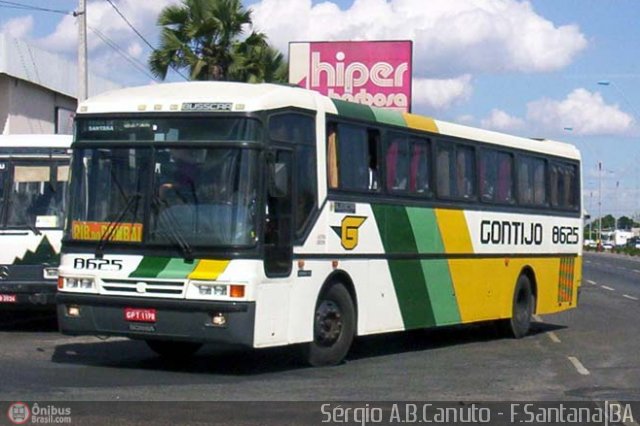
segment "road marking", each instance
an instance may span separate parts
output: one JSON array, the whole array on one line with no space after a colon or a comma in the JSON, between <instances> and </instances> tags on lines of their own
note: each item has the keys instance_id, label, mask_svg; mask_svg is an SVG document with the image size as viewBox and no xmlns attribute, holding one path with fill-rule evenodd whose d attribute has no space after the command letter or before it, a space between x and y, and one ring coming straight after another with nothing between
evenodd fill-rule
<instances>
[{"instance_id":1,"label":"road marking","mask_svg":"<svg viewBox=\"0 0 640 426\"><path fill-rule=\"evenodd\" d=\"M552 331L550 331L546 334L549 336L550 340L554 342L555 343L561 343L561 341L557 335Z\"/></svg>"},{"instance_id":2,"label":"road marking","mask_svg":"<svg viewBox=\"0 0 640 426\"><path fill-rule=\"evenodd\" d=\"M640 273L640 270L634 269L633 272Z\"/></svg>"},{"instance_id":3,"label":"road marking","mask_svg":"<svg viewBox=\"0 0 640 426\"><path fill-rule=\"evenodd\" d=\"M596 282L591 280L587 280L588 283L593 285L597 285L597 284Z\"/></svg>"},{"instance_id":4,"label":"road marking","mask_svg":"<svg viewBox=\"0 0 640 426\"><path fill-rule=\"evenodd\" d=\"M533 315L533 319L537 322L544 322L542 318L538 315Z\"/></svg>"},{"instance_id":5,"label":"road marking","mask_svg":"<svg viewBox=\"0 0 640 426\"><path fill-rule=\"evenodd\" d=\"M592 263L590 260L586 260L585 263L588 264Z\"/></svg>"},{"instance_id":6,"label":"road marking","mask_svg":"<svg viewBox=\"0 0 640 426\"><path fill-rule=\"evenodd\" d=\"M575 357L569 356L568 358L569 360L573 365L579 374L584 375L590 375L590 373L579 360Z\"/></svg>"},{"instance_id":7,"label":"road marking","mask_svg":"<svg viewBox=\"0 0 640 426\"><path fill-rule=\"evenodd\" d=\"M638 301L639 299L635 297L628 295L627 296L626 294L622 296L624 297L631 300Z\"/></svg>"},{"instance_id":8,"label":"road marking","mask_svg":"<svg viewBox=\"0 0 640 426\"><path fill-rule=\"evenodd\" d=\"M615 291L615 289L604 285L602 285L601 288L602 288L609 291Z\"/></svg>"}]
</instances>

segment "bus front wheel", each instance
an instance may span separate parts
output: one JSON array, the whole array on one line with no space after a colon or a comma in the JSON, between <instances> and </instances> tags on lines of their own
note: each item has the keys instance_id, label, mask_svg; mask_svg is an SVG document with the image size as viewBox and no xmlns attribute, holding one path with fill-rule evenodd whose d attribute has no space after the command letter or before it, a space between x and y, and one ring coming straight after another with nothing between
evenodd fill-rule
<instances>
[{"instance_id":1,"label":"bus front wheel","mask_svg":"<svg viewBox=\"0 0 640 426\"><path fill-rule=\"evenodd\" d=\"M168 359L180 359L187 358L195 353L202 347L202 343L178 341L154 340L146 340L147 346L157 354Z\"/></svg>"},{"instance_id":2,"label":"bus front wheel","mask_svg":"<svg viewBox=\"0 0 640 426\"><path fill-rule=\"evenodd\" d=\"M524 274L519 277L515 287L512 305L512 314L510 319L503 320L502 324L506 335L516 338L521 338L528 334L531 326L531 322L535 307L535 297L533 293L531 282L529 278Z\"/></svg>"},{"instance_id":3,"label":"bus front wheel","mask_svg":"<svg viewBox=\"0 0 640 426\"><path fill-rule=\"evenodd\" d=\"M339 364L346 356L353 341L356 329L356 317L355 308L351 296L343 284L337 283L323 291L317 302L314 315L313 341L305 345L304 352L306 362L312 366L326 366Z\"/></svg>"}]
</instances>

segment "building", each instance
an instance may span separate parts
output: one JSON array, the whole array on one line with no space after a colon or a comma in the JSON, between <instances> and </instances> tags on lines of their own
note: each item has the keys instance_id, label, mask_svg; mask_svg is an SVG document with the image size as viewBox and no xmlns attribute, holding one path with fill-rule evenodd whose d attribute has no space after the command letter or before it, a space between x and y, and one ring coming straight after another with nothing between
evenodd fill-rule
<instances>
[{"instance_id":1,"label":"building","mask_svg":"<svg viewBox=\"0 0 640 426\"><path fill-rule=\"evenodd\" d=\"M77 65L60 56L40 49L25 42L0 33L0 134L49 133L71 134L72 130L72 121L77 105ZM91 95L121 87L119 85L94 75L89 75L89 94Z\"/></svg>"}]
</instances>

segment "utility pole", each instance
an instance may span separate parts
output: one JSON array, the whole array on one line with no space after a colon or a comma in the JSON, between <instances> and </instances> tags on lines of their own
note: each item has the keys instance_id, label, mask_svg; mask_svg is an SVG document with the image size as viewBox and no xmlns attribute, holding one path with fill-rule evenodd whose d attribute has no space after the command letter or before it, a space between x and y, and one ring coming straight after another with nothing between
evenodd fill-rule
<instances>
[{"instance_id":1,"label":"utility pole","mask_svg":"<svg viewBox=\"0 0 640 426\"><path fill-rule=\"evenodd\" d=\"M87 31L86 18L86 0L79 0L78 10L73 14L77 18L78 26L78 34L79 38L78 43L78 91L77 93L78 103L84 101L88 96L88 80L87 57L87 36L86 29Z\"/></svg>"},{"instance_id":2,"label":"utility pole","mask_svg":"<svg viewBox=\"0 0 640 426\"><path fill-rule=\"evenodd\" d=\"M602 244L602 162L600 161L598 162L599 176L599 187L598 196L599 200L598 201L599 210L598 217L599 215L598 222L598 244Z\"/></svg>"}]
</instances>

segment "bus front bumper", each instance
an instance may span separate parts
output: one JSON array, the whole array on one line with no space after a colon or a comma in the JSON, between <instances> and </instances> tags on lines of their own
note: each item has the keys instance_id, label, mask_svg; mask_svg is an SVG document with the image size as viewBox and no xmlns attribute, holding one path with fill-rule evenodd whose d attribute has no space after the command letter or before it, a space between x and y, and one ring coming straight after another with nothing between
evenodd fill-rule
<instances>
[{"instance_id":1,"label":"bus front bumper","mask_svg":"<svg viewBox=\"0 0 640 426\"><path fill-rule=\"evenodd\" d=\"M45 281L0 281L0 310L21 310L44 309L52 309L55 303L55 297L57 289L57 283L54 281L49 282Z\"/></svg>"},{"instance_id":2,"label":"bus front bumper","mask_svg":"<svg viewBox=\"0 0 640 426\"><path fill-rule=\"evenodd\" d=\"M60 330L63 334L75 335L122 336L137 339L173 340L209 343L230 343L253 347L253 334L255 318L255 302L217 302L152 298L140 298L63 293L59 292L56 297L58 320ZM133 321L126 318L126 312L131 310L153 311L153 320L148 318L143 321Z\"/></svg>"}]
</instances>

